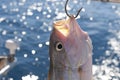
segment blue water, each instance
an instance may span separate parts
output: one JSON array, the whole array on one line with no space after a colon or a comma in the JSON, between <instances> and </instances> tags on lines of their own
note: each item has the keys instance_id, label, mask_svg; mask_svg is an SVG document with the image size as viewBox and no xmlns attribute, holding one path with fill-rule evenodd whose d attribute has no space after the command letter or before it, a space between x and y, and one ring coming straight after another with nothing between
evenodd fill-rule
<instances>
[{"instance_id":1,"label":"blue water","mask_svg":"<svg viewBox=\"0 0 120 80\"><path fill-rule=\"evenodd\" d=\"M49 67L49 57L48 52L49 42L49 38L52 28L52 22L56 20L65 18L64 5L66 0L14 0L0 0L0 55L7 55L8 51L5 47L5 41L8 39L16 39L19 43L20 49L17 50L16 53L17 62L15 66L10 70L6 76L4 76L5 80L23 80L22 78L28 75L34 75L38 77L39 79L37 80L44 80L46 79ZM69 3L69 11L71 14L75 14L77 10L81 7L83 7L83 9L81 13L77 20L82 29L88 32L93 42L94 49L93 52L93 70L95 67L95 71L94 76L95 80L120 80L120 4L116 3L112 3L94 2L96 1L89 2L82 0L71 0ZM33 80L35 79L30 79Z\"/></svg>"}]
</instances>

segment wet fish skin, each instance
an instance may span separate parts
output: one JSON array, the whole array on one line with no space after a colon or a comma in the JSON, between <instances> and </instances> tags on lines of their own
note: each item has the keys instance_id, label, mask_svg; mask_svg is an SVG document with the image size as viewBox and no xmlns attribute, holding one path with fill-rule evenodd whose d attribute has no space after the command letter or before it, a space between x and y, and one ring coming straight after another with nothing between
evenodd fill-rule
<instances>
[{"instance_id":1,"label":"wet fish skin","mask_svg":"<svg viewBox=\"0 0 120 80\"><path fill-rule=\"evenodd\" d=\"M50 56L50 66L48 76L48 80L92 80L92 42L90 38L87 33L88 32L83 31L79 26L77 22L73 16L72 15L69 19L63 20L58 21L54 23L53 31L52 32L50 38L49 54ZM56 49L57 46L56 45L60 43L62 46L63 47L59 50Z\"/></svg>"}]
</instances>

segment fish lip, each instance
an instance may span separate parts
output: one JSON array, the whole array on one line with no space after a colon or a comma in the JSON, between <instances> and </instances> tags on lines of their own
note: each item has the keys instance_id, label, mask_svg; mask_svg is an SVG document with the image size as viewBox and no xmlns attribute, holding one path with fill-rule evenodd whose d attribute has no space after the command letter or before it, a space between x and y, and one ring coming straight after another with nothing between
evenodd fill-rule
<instances>
[{"instance_id":1,"label":"fish lip","mask_svg":"<svg viewBox=\"0 0 120 80\"><path fill-rule=\"evenodd\" d=\"M60 26L64 24L65 24L66 20L65 19L63 20L54 21L53 24L55 26Z\"/></svg>"},{"instance_id":2,"label":"fish lip","mask_svg":"<svg viewBox=\"0 0 120 80\"><path fill-rule=\"evenodd\" d=\"M60 20L54 22L53 25L53 29L54 27L55 32L60 32L62 36L63 35L65 37L67 37L70 33L70 26L68 25L70 22L70 18L66 19Z\"/></svg>"},{"instance_id":3,"label":"fish lip","mask_svg":"<svg viewBox=\"0 0 120 80\"><path fill-rule=\"evenodd\" d=\"M74 28L73 28L73 26L71 24L72 23L76 20L75 19L73 15L70 16L72 17L67 17L66 19L58 20L59 21L54 21L53 26L53 28L57 31L58 31L64 35L66 37L70 35L74 30L72 30L76 28ZM77 26L74 26L74 27L75 27Z\"/></svg>"}]
</instances>

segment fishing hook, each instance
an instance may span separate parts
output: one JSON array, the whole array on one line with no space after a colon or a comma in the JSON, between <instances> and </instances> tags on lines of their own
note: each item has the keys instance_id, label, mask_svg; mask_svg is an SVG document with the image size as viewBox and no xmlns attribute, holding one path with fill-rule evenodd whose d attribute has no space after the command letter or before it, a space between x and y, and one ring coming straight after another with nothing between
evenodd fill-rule
<instances>
[{"instance_id":1,"label":"fishing hook","mask_svg":"<svg viewBox=\"0 0 120 80\"><path fill-rule=\"evenodd\" d=\"M65 12L68 17L72 17L71 16L67 11L67 5L69 0L66 0L65 7ZM74 17L74 18L78 18L77 17L82 9L83 8L80 8L77 13Z\"/></svg>"}]
</instances>

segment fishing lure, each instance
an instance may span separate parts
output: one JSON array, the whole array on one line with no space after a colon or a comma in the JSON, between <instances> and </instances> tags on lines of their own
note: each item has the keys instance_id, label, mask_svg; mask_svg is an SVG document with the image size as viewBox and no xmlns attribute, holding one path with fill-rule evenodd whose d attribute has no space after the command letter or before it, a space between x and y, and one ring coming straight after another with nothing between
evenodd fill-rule
<instances>
[{"instance_id":1,"label":"fishing lure","mask_svg":"<svg viewBox=\"0 0 120 80\"><path fill-rule=\"evenodd\" d=\"M81 7L78 12L75 16L68 14L66 7L68 2L68 0L67 0L65 4L65 11L66 13L69 18L64 20L65 19L54 22L53 27L53 29L50 38L49 54L50 56L50 66L48 76L48 80L92 80L92 42L87 32L83 31L78 24L75 18L77 17L82 9Z\"/></svg>"}]
</instances>

